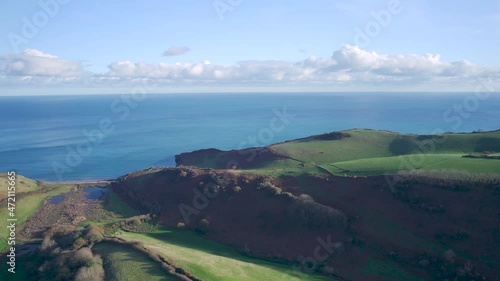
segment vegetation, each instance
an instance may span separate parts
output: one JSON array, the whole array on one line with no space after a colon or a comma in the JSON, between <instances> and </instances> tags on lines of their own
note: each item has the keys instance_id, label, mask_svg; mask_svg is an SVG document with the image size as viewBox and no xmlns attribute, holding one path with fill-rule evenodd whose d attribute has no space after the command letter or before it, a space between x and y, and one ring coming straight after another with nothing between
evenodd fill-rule
<instances>
[{"instance_id":1,"label":"vegetation","mask_svg":"<svg viewBox=\"0 0 500 281\"><path fill-rule=\"evenodd\" d=\"M99 254L104 261L104 270L106 274L106 280L115 281L130 281L143 280L158 281L162 280L169 281L178 280L172 277L171 277L162 269L160 265L152 260L145 254L135 250L128 246L109 242L103 242L93 247L93 250Z\"/></svg>"},{"instance_id":2,"label":"vegetation","mask_svg":"<svg viewBox=\"0 0 500 281\"><path fill-rule=\"evenodd\" d=\"M122 217L126 218L134 216L140 215L140 212L131 207L130 205L123 201L115 191L111 189L109 189L107 193L107 200L105 208L109 211L110 211Z\"/></svg>"},{"instance_id":3,"label":"vegetation","mask_svg":"<svg viewBox=\"0 0 500 281\"><path fill-rule=\"evenodd\" d=\"M22 224L37 210L40 205L46 198L67 192L74 186L67 184L54 184L38 183L20 176L16 176L20 183L22 180L24 183L20 185L22 192L18 193L16 191L16 201L15 218L17 218L17 225L22 228ZM8 218L9 214L7 207L7 201L3 199L0 203L0 220L4 221ZM4 227L0 229L0 251L2 251L7 245L6 239L8 234L8 229ZM6 186L1 186L2 190L7 190ZM3 182L4 176L0 176Z\"/></svg>"},{"instance_id":4,"label":"vegetation","mask_svg":"<svg viewBox=\"0 0 500 281\"><path fill-rule=\"evenodd\" d=\"M338 228L346 228L347 220L343 213L328 206L323 205L316 202L309 195L303 194L298 197L293 198L288 209L288 215L297 220L300 225L306 228L319 228L323 227Z\"/></svg>"},{"instance_id":5,"label":"vegetation","mask_svg":"<svg viewBox=\"0 0 500 281\"><path fill-rule=\"evenodd\" d=\"M365 265L360 271L364 273L369 276L382 276L396 280L415 281L423 281L423 279L418 278L401 269L396 265L391 263L391 262L373 259L369 259Z\"/></svg>"},{"instance_id":6,"label":"vegetation","mask_svg":"<svg viewBox=\"0 0 500 281\"><path fill-rule=\"evenodd\" d=\"M203 219L199 220L199 221L196 229L199 233L204 234L208 232L210 227L210 221L207 219Z\"/></svg>"},{"instance_id":7,"label":"vegetation","mask_svg":"<svg viewBox=\"0 0 500 281\"><path fill-rule=\"evenodd\" d=\"M277 176L330 173L336 175L357 176L389 174L416 169L433 170L451 170L464 171L472 173L500 173L500 160L497 155L500 151L500 131L463 134L420 135L405 135L384 131L355 129L341 132L336 132L272 145L268 147L277 157L271 158L267 161L257 161L253 164L248 165L242 171L250 173ZM210 166L205 166L208 155L200 154L198 162L192 164L199 167L205 167L216 168L212 162ZM238 156L234 151L218 153L217 157L225 159L231 159L231 155Z\"/></svg>"},{"instance_id":8,"label":"vegetation","mask_svg":"<svg viewBox=\"0 0 500 281\"><path fill-rule=\"evenodd\" d=\"M40 183L37 181L26 178L25 177L20 175L16 175L16 189L15 191L17 195L28 192L33 191L39 190L40 188ZM9 179L8 181L8 177L6 173L0 173L0 200L1 200L6 197L7 197L8 189L7 190Z\"/></svg>"},{"instance_id":9,"label":"vegetation","mask_svg":"<svg viewBox=\"0 0 500 281\"><path fill-rule=\"evenodd\" d=\"M242 188L239 186L234 186L233 185L232 190L234 193L237 193L241 192Z\"/></svg>"},{"instance_id":10,"label":"vegetation","mask_svg":"<svg viewBox=\"0 0 500 281\"><path fill-rule=\"evenodd\" d=\"M142 232L146 233L148 232L152 232L157 229L157 224L152 218L150 215L139 215L141 216L136 216L123 220L119 223L121 229L132 232Z\"/></svg>"},{"instance_id":11,"label":"vegetation","mask_svg":"<svg viewBox=\"0 0 500 281\"><path fill-rule=\"evenodd\" d=\"M40 254L43 258L40 265L36 271L31 272L31 275L37 276L37 280L75 280L79 281L88 280L95 280L97 281L104 280L104 272L102 258L98 255L94 255L90 248L94 243L99 242L102 237L101 228L92 226L87 229L83 229L68 225L58 225L51 228L45 235L42 243L40 247ZM90 245L87 247L82 247L78 249L74 248L75 241L80 238L87 240L81 244Z\"/></svg>"},{"instance_id":12,"label":"vegetation","mask_svg":"<svg viewBox=\"0 0 500 281\"><path fill-rule=\"evenodd\" d=\"M351 130L343 132L336 132L278 144L268 147L263 157L253 165L249 162L245 169L225 173L182 167L173 172L172 183L181 186L191 184L203 189L203 194L224 194L220 198L237 201L252 192L271 202L285 202L287 209L282 214L292 219L302 231L345 231L352 240L341 240L367 260L358 272L370 277L400 280L421 280L405 270L410 268L395 259L391 260L369 251L387 250L388 248L413 250L417 244L419 253L443 253L441 257L429 256L412 262L441 273L442 279L454 280L461 271L470 279L479 274L459 261L464 255L461 249L449 250L448 244L476 239L477 234L469 229L437 232L429 235L415 232L412 223L402 224L396 214L388 215L384 208L378 210L377 205L356 204L354 208L347 207L350 198L337 199L329 189L335 180L349 182L355 179L331 177L331 174L350 176L386 175L393 178L395 183L390 190L376 186L388 204L395 209L408 207L419 212L419 220L451 213L445 203L449 194L459 198L459 191L473 193L475 184L483 184L487 192L496 191L500 185L500 131L469 134L448 134L427 136L403 135L384 131ZM38 253L32 255L27 263L19 266L19 280L29 280L27 276L41 280L175 280L169 273L192 275L202 280L243 280L331 280L332 276L298 274L293 264L273 262L250 257L224 245L205 239L217 234L222 219L214 213L202 214L189 226L177 219L168 223L178 229L158 229L158 221L164 221L165 206L153 200L140 190L130 188L125 191L130 200L150 211L150 215L143 215L124 201L114 190L110 189L106 201L95 205L95 213L107 215L102 217L85 214L83 227L72 225L56 225L45 233ZM19 225L32 215L46 198L71 191L72 185L43 183L18 176L16 214ZM234 153L211 150L210 158L200 156L199 167L217 167ZM417 182L447 190L439 190L444 203L426 199L432 195L417 193ZM5 220L8 216L5 199L7 182L5 174L0 174L0 219ZM147 176L156 177L153 170L138 178L138 184L147 184ZM0 250L5 248L6 229L0 229ZM233 173L260 174L240 180ZM306 194L294 196L303 192L313 194L323 205ZM337 208L357 215L348 217ZM111 242L120 239L131 245ZM294 179L276 179L293 175ZM362 222L362 228L350 221ZM322 177L308 177L304 175L322 175ZM292 187L283 184L293 182ZM345 196L340 192L335 195Z\"/></svg>"},{"instance_id":13,"label":"vegetation","mask_svg":"<svg viewBox=\"0 0 500 281\"><path fill-rule=\"evenodd\" d=\"M272 195L278 195L282 193L282 189L279 187L275 185L276 184L271 181L273 181L272 178L268 177L266 177L262 179L262 180L258 185L257 189L262 189L268 193Z\"/></svg>"},{"instance_id":14,"label":"vegetation","mask_svg":"<svg viewBox=\"0 0 500 281\"><path fill-rule=\"evenodd\" d=\"M151 233L146 234L132 233L124 233L118 236L130 241L139 241L148 249L158 253L164 257L171 263L176 265L184 269L202 280L218 280L216 281L234 280L234 276L238 276L238 280L284 280L332 280L332 279L317 275L298 274L294 269L292 265L280 264L253 258L247 257L228 247L205 239L189 231L165 229L161 229Z\"/></svg>"}]
</instances>

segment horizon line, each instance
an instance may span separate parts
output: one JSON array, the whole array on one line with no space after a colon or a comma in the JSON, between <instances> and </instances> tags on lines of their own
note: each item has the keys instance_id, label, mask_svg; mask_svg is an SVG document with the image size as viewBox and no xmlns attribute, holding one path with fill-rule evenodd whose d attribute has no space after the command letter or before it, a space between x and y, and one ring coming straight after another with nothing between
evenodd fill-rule
<instances>
[{"instance_id":1,"label":"horizon line","mask_svg":"<svg viewBox=\"0 0 500 281\"><path fill-rule=\"evenodd\" d=\"M168 92L152 92L140 93L147 95L246 95L253 94L257 95L268 94L337 94L408 94L406 93L415 94L461 94L474 93L477 91L404 91L389 90L387 91L222 91L218 92L212 91L202 92L204 91L194 92L189 91L183 92L184 91ZM83 96L114 95L135 94L133 93L124 91L122 92L98 93L51 93L35 94L31 93L11 94L0 95L0 98L5 97L32 97L55 96ZM500 91L495 91L488 93L492 94L500 94Z\"/></svg>"}]
</instances>

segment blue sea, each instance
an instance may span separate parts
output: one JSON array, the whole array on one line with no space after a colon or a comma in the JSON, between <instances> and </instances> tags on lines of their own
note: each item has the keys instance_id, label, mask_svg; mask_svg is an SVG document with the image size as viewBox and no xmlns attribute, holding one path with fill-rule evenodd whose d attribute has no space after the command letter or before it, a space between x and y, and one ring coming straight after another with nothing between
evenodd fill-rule
<instances>
[{"instance_id":1,"label":"blue sea","mask_svg":"<svg viewBox=\"0 0 500 281\"><path fill-rule=\"evenodd\" d=\"M203 148L236 149L253 146L263 146L278 142L332 131L356 128L380 129L406 133L429 134L439 132L469 132L477 130L500 130L500 94L448 93L295 93L260 93L255 94L151 94L146 96L114 95L0 97L0 171L14 170L30 178L49 181L68 181L115 178L129 172L154 166L175 166L174 155Z\"/></svg>"}]
</instances>

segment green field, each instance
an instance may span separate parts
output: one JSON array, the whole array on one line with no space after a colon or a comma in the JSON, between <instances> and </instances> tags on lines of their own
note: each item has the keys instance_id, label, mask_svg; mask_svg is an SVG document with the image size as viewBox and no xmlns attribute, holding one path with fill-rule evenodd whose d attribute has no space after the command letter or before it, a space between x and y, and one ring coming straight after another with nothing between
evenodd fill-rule
<instances>
[{"instance_id":1,"label":"green field","mask_svg":"<svg viewBox=\"0 0 500 281\"><path fill-rule=\"evenodd\" d=\"M329 139L332 134L313 136L306 138L275 144L268 147L277 157L266 162L258 161L252 166L232 171L237 172L268 175L279 177L284 176L300 176L306 174L314 175L328 173L336 175L356 176L388 174L417 169L434 170L462 171L471 173L500 174L500 159L488 158L471 158L461 157L469 154L476 155L500 155L500 131L473 133L430 135L401 134L392 132L363 129L354 129L340 132ZM191 165L203 168L226 168L221 166L217 167L217 159L232 159L235 151L223 152L215 156L206 154L196 150Z\"/></svg>"},{"instance_id":2,"label":"green field","mask_svg":"<svg viewBox=\"0 0 500 281\"><path fill-rule=\"evenodd\" d=\"M466 158L461 156L471 153L481 153L486 152L490 155L498 155L500 151L500 131L465 134L449 134L428 136L410 135L403 135L391 132L367 130L349 130L344 132L350 136L335 140L323 140L313 137L272 145L270 149L287 158L268 162L243 171L258 174L264 174L276 176L290 175L297 176L305 173L314 174L327 172L337 175L353 176L358 175L375 175L388 174L417 169L430 170L451 170L485 174L500 174L500 159L492 159Z\"/></svg>"},{"instance_id":3,"label":"green field","mask_svg":"<svg viewBox=\"0 0 500 281\"><path fill-rule=\"evenodd\" d=\"M111 189L109 189L107 193L107 198L106 202L105 209L114 213L118 215L123 218L126 218L139 215L142 213L133 208L121 199L116 192L115 192Z\"/></svg>"},{"instance_id":4,"label":"green field","mask_svg":"<svg viewBox=\"0 0 500 281\"><path fill-rule=\"evenodd\" d=\"M134 281L138 280L159 281L164 281L177 280L176 278L169 276L167 272L157 263L151 259L145 254L135 250L128 246L107 242L103 242L91 248L103 258L106 280L113 281Z\"/></svg>"},{"instance_id":5,"label":"green field","mask_svg":"<svg viewBox=\"0 0 500 281\"><path fill-rule=\"evenodd\" d=\"M292 158L301 162L320 164L335 162L377 157L392 156L389 150L389 145L398 135L394 133L378 131L364 130L352 130L347 132L352 136L338 140L318 140L311 138L307 138L302 140L273 145L271 147L274 151Z\"/></svg>"},{"instance_id":6,"label":"green field","mask_svg":"<svg viewBox=\"0 0 500 281\"><path fill-rule=\"evenodd\" d=\"M164 257L171 263L182 268L190 273L203 280L212 280L216 281L233 280L237 275L239 280L260 280L264 281L269 280L333 280L319 275L309 275L301 274L295 271L292 265L280 264L254 258L247 257L228 247L205 239L200 236L188 231L162 229L153 233L143 234L125 232L117 236L130 241L139 241L148 249L158 253Z\"/></svg>"},{"instance_id":7,"label":"green field","mask_svg":"<svg viewBox=\"0 0 500 281\"><path fill-rule=\"evenodd\" d=\"M27 192L39 190L40 189L39 184L37 181L26 178L25 177L20 175L16 175L16 194L19 194ZM8 182L9 182L8 178L7 173L0 173L0 200L6 197L7 197L8 189Z\"/></svg>"},{"instance_id":8,"label":"green field","mask_svg":"<svg viewBox=\"0 0 500 281\"><path fill-rule=\"evenodd\" d=\"M401 171L407 171L415 169L432 170L459 170L474 173L496 173L500 172L500 160L475 158L465 158L460 154L414 154L410 155L363 159L320 165L323 168L334 174L361 175L374 175L386 173L395 173Z\"/></svg>"},{"instance_id":9,"label":"green field","mask_svg":"<svg viewBox=\"0 0 500 281\"><path fill-rule=\"evenodd\" d=\"M36 185L37 192L22 196L16 193L15 212L17 231L19 233L22 223L28 219L38 208L43 201L48 197L53 196L70 191L73 185L63 184L44 184L41 186ZM3 251L7 245L8 229L4 227L0 229L0 251ZM0 205L0 221L6 221L9 216L9 212L7 209L7 202L3 201ZM23 179L20 176L19 179Z\"/></svg>"}]
</instances>

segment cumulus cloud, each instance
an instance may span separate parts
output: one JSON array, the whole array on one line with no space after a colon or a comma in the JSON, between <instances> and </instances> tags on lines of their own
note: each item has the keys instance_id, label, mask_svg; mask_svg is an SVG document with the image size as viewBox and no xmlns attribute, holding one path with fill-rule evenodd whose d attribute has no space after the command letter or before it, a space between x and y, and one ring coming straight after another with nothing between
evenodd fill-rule
<instances>
[{"instance_id":1,"label":"cumulus cloud","mask_svg":"<svg viewBox=\"0 0 500 281\"><path fill-rule=\"evenodd\" d=\"M32 49L26 49L22 54L16 55L7 55L0 58L0 73L9 76L54 76L59 77L64 76L68 77L73 76L79 76L84 75L85 71L81 62L62 59L56 56Z\"/></svg>"},{"instance_id":2,"label":"cumulus cloud","mask_svg":"<svg viewBox=\"0 0 500 281\"><path fill-rule=\"evenodd\" d=\"M334 91L336 86L346 86L354 88L358 86L370 86L372 90L386 90L386 87L398 85L404 88L413 89L424 83L431 90L441 90L441 85L446 84L462 90L461 85L477 83L478 79L484 78L496 81L500 78L500 69L488 68L466 61L444 62L438 54L381 54L350 45L345 45L328 57L311 56L301 61L293 62L274 60L249 60L231 64L221 64L204 61L196 63L165 63L151 64L139 62L121 61L110 63L105 73L87 75L80 63L64 59L35 50L28 49L20 55L11 55L2 57L3 65L0 72L6 76L0 81L0 85L8 82L20 84L32 83L83 85L99 85L112 87L132 84L143 78L155 79L157 85L191 85L242 86L268 85L278 87L312 86L311 91L316 87L330 87Z\"/></svg>"},{"instance_id":3,"label":"cumulus cloud","mask_svg":"<svg viewBox=\"0 0 500 281\"><path fill-rule=\"evenodd\" d=\"M165 56L177 56L182 55L190 51L190 48L189 48L185 46L180 47L178 46L171 46L162 54Z\"/></svg>"}]
</instances>

